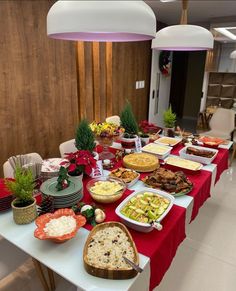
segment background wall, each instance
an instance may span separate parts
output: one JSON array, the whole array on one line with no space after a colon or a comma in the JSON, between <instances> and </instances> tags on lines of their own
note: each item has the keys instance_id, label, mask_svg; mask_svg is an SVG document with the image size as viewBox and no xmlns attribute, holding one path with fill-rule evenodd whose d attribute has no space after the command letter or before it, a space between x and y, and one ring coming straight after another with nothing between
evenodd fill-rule
<instances>
[{"instance_id":1,"label":"background wall","mask_svg":"<svg viewBox=\"0 0 236 291\"><path fill-rule=\"evenodd\" d=\"M120 113L127 98L132 104L137 120L147 119L151 62L151 41L145 42L123 43L89 43L64 41L49 39L46 34L46 17L49 9L55 1L28 0L24 1L8 0L10 1L1 1L0 18L1 35L0 46L0 116L1 146L0 165L2 165L10 156L30 152L37 152L45 158L59 156L58 146L62 142L74 137L75 129L80 119L85 117L91 122L94 118L98 121L103 120L106 116ZM136 90L135 83L140 80L145 80L145 88ZM0 177L2 174L2 167L0 166Z\"/></svg>"},{"instance_id":2,"label":"background wall","mask_svg":"<svg viewBox=\"0 0 236 291\"><path fill-rule=\"evenodd\" d=\"M236 50L236 44L232 43L226 43L221 45L221 51L219 63L218 72L236 72L236 67L235 58L234 60L230 58L230 53L235 50Z\"/></svg>"},{"instance_id":3,"label":"background wall","mask_svg":"<svg viewBox=\"0 0 236 291\"><path fill-rule=\"evenodd\" d=\"M127 99L132 104L133 110L138 121L142 119L147 119L148 109L148 99L150 86L151 60L151 41L144 42L134 42L118 43L78 42L77 56L79 92L80 116L86 118L90 121L94 120L99 121L103 120L108 116L121 113ZM140 89L136 89L136 81L145 81L145 87Z\"/></svg>"},{"instance_id":4,"label":"background wall","mask_svg":"<svg viewBox=\"0 0 236 291\"><path fill-rule=\"evenodd\" d=\"M1 1L0 18L1 35L0 48L0 66L1 70L0 93L0 117L1 145L0 166L10 156L17 154L31 152L37 152L44 157L55 156L59 156L58 146L61 142L70 138L74 134L75 126L78 122L78 109L75 43L48 39L46 32L46 16L49 9L53 2L49 1Z\"/></svg>"}]
</instances>

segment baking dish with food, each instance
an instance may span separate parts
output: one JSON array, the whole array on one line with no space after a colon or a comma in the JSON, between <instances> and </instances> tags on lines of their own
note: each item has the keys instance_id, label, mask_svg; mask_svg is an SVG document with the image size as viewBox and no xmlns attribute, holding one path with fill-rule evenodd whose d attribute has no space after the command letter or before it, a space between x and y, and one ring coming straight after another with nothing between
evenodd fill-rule
<instances>
[{"instance_id":1,"label":"baking dish with food","mask_svg":"<svg viewBox=\"0 0 236 291\"><path fill-rule=\"evenodd\" d=\"M144 232L149 232L156 228L161 231L162 227L160 223L167 214L168 214L172 207L175 199L173 196L163 191L150 188L144 188L140 191L136 191L130 195L119 204L115 211L117 215L121 218L122 222L129 227L137 231ZM150 216L148 217L149 222L141 222L133 219L123 214L124 208L132 202L132 199L139 199L141 195L145 195L145 193L152 193L152 197L160 197L163 201L167 202L168 205L156 220L153 216L153 221L150 221ZM162 206L163 205L158 206L157 211L158 209L159 211Z\"/></svg>"},{"instance_id":2,"label":"baking dish with food","mask_svg":"<svg viewBox=\"0 0 236 291\"><path fill-rule=\"evenodd\" d=\"M180 157L193 161L198 162L204 164L211 164L217 155L218 154L218 150L216 149L191 145L193 146L187 146L180 150L179 153ZM189 154L188 151L189 148L193 149L193 154ZM207 151L209 154L211 153L210 157L206 157ZM194 148L196 151L197 155L194 154ZM202 157L201 155L201 151L203 155Z\"/></svg>"}]
</instances>

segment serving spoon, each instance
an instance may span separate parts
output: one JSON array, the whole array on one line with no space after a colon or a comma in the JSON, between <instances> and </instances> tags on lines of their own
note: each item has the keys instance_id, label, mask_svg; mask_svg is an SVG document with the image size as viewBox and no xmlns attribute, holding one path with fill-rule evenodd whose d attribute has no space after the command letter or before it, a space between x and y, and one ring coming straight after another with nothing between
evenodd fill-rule
<instances>
[{"instance_id":1,"label":"serving spoon","mask_svg":"<svg viewBox=\"0 0 236 291\"><path fill-rule=\"evenodd\" d=\"M127 264L128 264L135 270L139 273L143 272L143 269L141 268L133 262L126 257L124 255L123 258Z\"/></svg>"}]
</instances>

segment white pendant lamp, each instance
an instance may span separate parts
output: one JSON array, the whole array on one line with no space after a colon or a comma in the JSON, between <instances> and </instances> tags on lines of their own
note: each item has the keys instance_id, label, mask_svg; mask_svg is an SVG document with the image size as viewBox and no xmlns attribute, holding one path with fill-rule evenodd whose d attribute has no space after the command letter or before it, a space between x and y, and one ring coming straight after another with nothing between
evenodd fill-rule
<instances>
[{"instance_id":1,"label":"white pendant lamp","mask_svg":"<svg viewBox=\"0 0 236 291\"><path fill-rule=\"evenodd\" d=\"M232 59L236 59L236 50L235 50L231 52L230 57Z\"/></svg>"},{"instance_id":2,"label":"white pendant lamp","mask_svg":"<svg viewBox=\"0 0 236 291\"><path fill-rule=\"evenodd\" d=\"M59 0L49 10L47 17L47 33L49 37L57 39L72 40L95 41L114 41L118 42L125 41L141 41L153 39L155 37L156 29L156 20L155 15L151 8L143 1L81 1Z\"/></svg>"},{"instance_id":3,"label":"white pendant lamp","mask_svg":"<svg viewBox=\"0 0 236 291\"><path fill-rule=\"evenodd\" d=\"M202 27L194 25L187 25L187 18L188 0L182 0L183 6L182 14L180 24L167 27L158 31L155 38L152 42L152 48L158 50L181 51L189 51L208 50L213 48L214 44L214 39L212 33L208 30Z\"/></svg>"}]
</instances>

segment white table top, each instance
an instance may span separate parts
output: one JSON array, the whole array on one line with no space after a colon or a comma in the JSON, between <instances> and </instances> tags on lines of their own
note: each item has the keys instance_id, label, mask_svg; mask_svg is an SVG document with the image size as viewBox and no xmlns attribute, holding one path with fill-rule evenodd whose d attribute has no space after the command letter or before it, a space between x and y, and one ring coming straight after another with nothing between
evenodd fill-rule
<instances>
[{"instance_id":1,"label":"white table top","mask_svg":"<svg viewBox=\"0 0 236 291\"><path fill-rule=\"evenodd\" d=\"M78 290L111 290L111 285L113 290L121 291L126 290L144 290L149 287L150 273L150 261L148 257L140 255L140 265L144 270L142 273L131 279L125 280L109 280L95 277L88 274L83 267L83 248L88 235L89 231L83 228L79 230L75 238L72 239L63 244L58 244L48 241L41 241L35 238L33 234L36 227L34 223L26 225L17 225L13 222L12 213L13 212L10 211L0 214L1 223L0 224L0 234L7 240L57 273L73 284L78 287ZM143 289L137 289L137 286L142 286Z\"/></svg>"}]
</instances>

